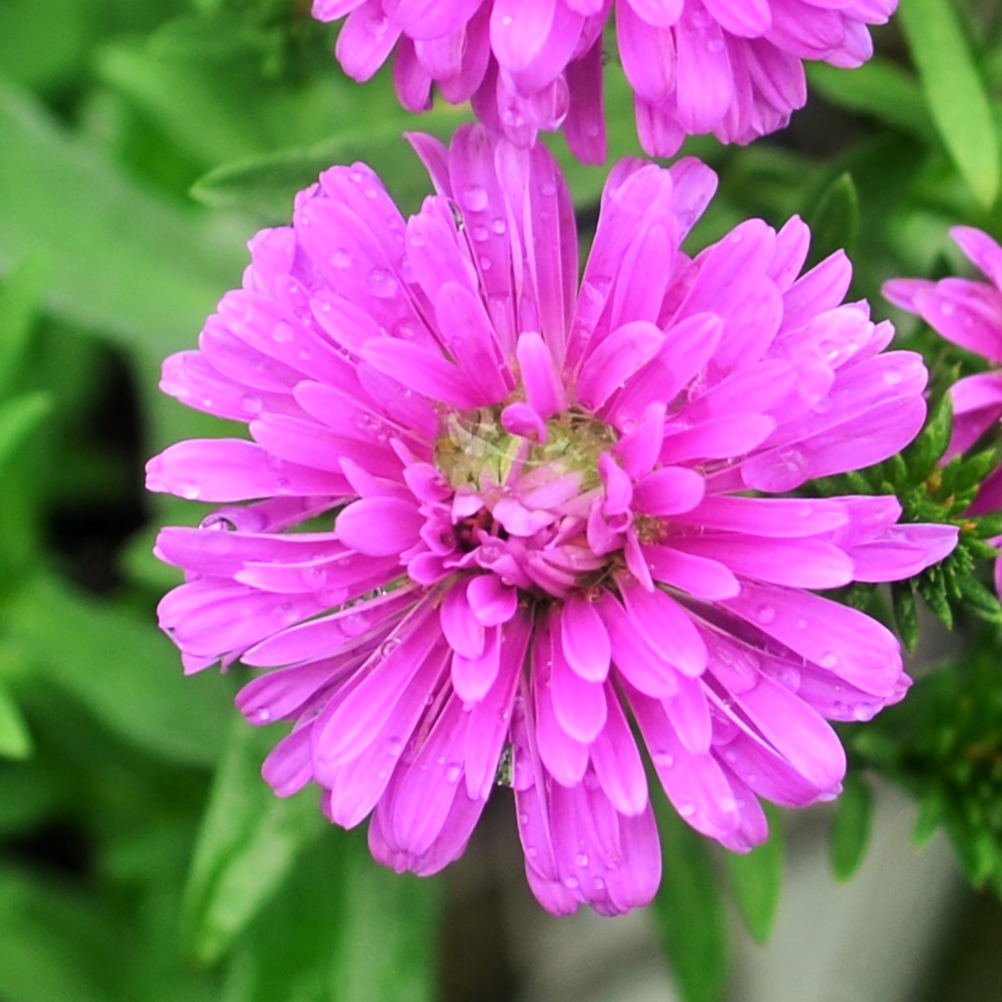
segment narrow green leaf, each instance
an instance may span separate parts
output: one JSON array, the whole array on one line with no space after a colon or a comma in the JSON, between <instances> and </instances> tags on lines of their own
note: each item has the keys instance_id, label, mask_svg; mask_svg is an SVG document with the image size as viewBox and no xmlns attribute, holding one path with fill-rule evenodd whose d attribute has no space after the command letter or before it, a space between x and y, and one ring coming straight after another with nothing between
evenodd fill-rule
<instances>
[{"instance_id":1,"label":"narrow green leaf","mask_svg":"<svg viewBox=\"0 0 1002 1002\"><path fill-rule=\"evenodd\" d=\"M944 814L943 798L938 789L934 788L922 796L919 805L919 812L915 822L912 834L912 838L915 845L920 848L927 844L943 824Z\"/></svg>"},{"instance_id":2,"label":"narrow green leaf","mask_svg":"<svg viewBox=\"0 0 1002 1002\"><path fill-rule=\"evenodd\" d=\"M975 198L986 208L993 205L998 195L1000 179L999 140L989 100L952 0L902 0L898 13L936 127L947 149Z\"/></svg>"},{"instance_id":3,"label":"narrow green leaf","mask_svg":"<svg viewBox=\"0 0 1002 1002\"><path fill-rule=\"evenodd\" d=\"M40 258L35 257L22 263L10 273L0 292L0 399L6 397L16 385L22 361L39 307L45 283L45 268Z\"/></svg>"},{"instance_id":4,"label":"narrow green leaf","mask_svg":"<svg viewBox=\"0 0 1002 1002\"><path fill-rule=\"evenodd\" d=\"M185 896L186 937L191 951L201 963L212 963L223 955L286 881L300 853L325 827L314 797L308 793L285 801L276 796L260 775L261 762L281 735L272 730L258 731L237 714L230 729L227 748L218 769L194 857Z\"/></svg>"},{"instance_id":5,"label":"narrow green leaf","mask_svg":"<svg viewBox=\"0 0 1002 1002\"><path fill-rule=\"evenodd\" d=\"M213 764L222 745L219 723L228 711L230 686L215 672L206 672L194 679L184 679L175 648L154 626L152 611L145 617L107 601L97 602L51 576L40 574L20 586L3 608L6 641L28 661L33 663L124 740L159 757L197 765Z\"/></svg>"},{"instance_id":6,"label":"narrow green leaf","mask_svg":"<svg viewBox=\"0 0 1002 1002\"><path fill-rule=\"evenodd\" d=\"M806 215L811 227L811 248L808 267L812 266L836 251L842 249L852 256L859 229L859 198L853 181L849 173L843 173L825 189L813 210Z\"/></svg>"},{"instance_id":7,"label":"narrow green leaf","mask_svg":"<svg viewBox=\"0 0 1002 1002\"><path fill-rule=\"evenodd\" d=\"M891 594L894 619L898 634L907 650L913 651L917 645L919 633L916 602L914 591L910 582L896 582L891 585Z\"/></svg>"},{"instance_id":8,"label":"narrow green leaf","mask_svg":"<svg viewBox=\"0 0 1002 1002\"><path fill-rule=\"evenodd\" d=\"M6 685L0 682L0 757L19 759L26 759L32 751L32 740L26 723L12 695Z\"/></svg>"},{"instance_id":9,"label":"narrow green leaf","mask_svg":"<svg viewBox=\"0 0 1002 1002\"><path fill-rule=\"evenodd\" d=\"M872 815L872 795L868 784L855 773L850 772L845 779L843 792L838 800L831 838L831 862L833 874L838 881L848 880L862 863L869 840Z\"/></svg>"},{"instance_id":10,"label":"narrow green leaf","mask_svg":"<svg viewBox=\"0 0 1002 1002\"><path fill-rule=\"evenodd\" d=\"M958 585L963 598L963 608L984 621L995 624L1002 624L1002 606L995 592L989 589L976 578L969 576L965 576L958 579Z\"/></svg>"},{"instance_id":11,"label":"narrow green leaf","mask_svg":"<svg viewBox=\"0 0 1002 1002\"><path fill-rule=\"evenodd\" d=\"M720 1002L727 982L729 954L725 913L718 880L710 861L706 839L683 822L670 806L657 811L662 845L664 868L661 885L652 905L652 913L676 983L684 1002Z\"/></svg>"},{"instance_id":12,"label":"narrow green leaf","mask_svg":"<svg viewBox=\"0 0 1002 1002\"><path fill-rule=\"evenodd\" d=\"M770 833L769 840L747 854L727 853L725 858L733 892L740 912L751 935L762 944L768 940L777 912L781 887L784 856L784 841L781 815L774 809L769 809Z\"/></svg>"},{"instance_id":13,"label":"narrow green leaf","mask_svg":"<svg viewBox=\"0 0 1002 1002\"><path fill-rule=\"evenodd\" d=\"M51 409L51 399L47 393L35 393L20 396L0 404L0 476L4 471L4 466L20 444L24 441Z\"/></svg>"},{"instance_id":14,"label":"narrow green leaf","mask_svg":"<svg viewBox=\"0 0 1002 1002\"><path fill-rule=\"evenodd\" d=\"M935 131L918 82L914 76L888 60L876 56L867 63L849 72L822 62L810 62L806 67L810 89L825 96L831 102L851 111L870 115L890 126L908 131L925 140L935 139Z\"/></svg>"},{"instance_id":15,"label":"narrow green leaf","mask_svg":"<svg viewBox=\"0 0 1002 1002\"><path fill-rule=\"evenodd\" d=\"M903 456L911 478L913 482L922 481L932 473L948 448L953 426L953 416L951 398L945 393L938 401L921 433L905 450Z\"/></svg>"}]
</instances>

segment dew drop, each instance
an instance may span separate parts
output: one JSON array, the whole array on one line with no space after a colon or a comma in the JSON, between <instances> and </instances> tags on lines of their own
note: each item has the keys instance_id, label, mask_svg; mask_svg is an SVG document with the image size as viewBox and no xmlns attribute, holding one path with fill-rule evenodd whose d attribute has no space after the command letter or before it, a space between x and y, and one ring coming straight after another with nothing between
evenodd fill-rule
<instances>
[{"instance_id":1,"label":"dew drop","mask_svg":"<svg viewBox=\"0 0 1002 1002\"><path fill-rule=\"evenodd\" d=\"M489 237L489 231L487 227L482 225L473 226L470 232L474 240L478 242L483 242Z\"/></svg>"},{"instance_id":2,"label":"dew drop","mask_svg":"<svg viewBox=\"0 0 1002 1002\"><path fill-rule=\"evenodd\" d=\"M244 411L250 414L258 414L262 410L263 404L262 400L259 396L252 394L246 394L241 399L241 406Z\"/></svg>"},{"instance_id":3,"label":"dew drop","mask_svg":"<svg viewBox=\"0 0 1002 1002\"><path fill-rule=\"evenodd\" d=\"M292 327L288 324L284 322L279 322L275 327L272 333L273 340L278 343L286 343L292 340L294 335Z\"/></svg>"},{"instance_id":4,"label":"dew drop","mask_svg":"<svg viewBox=\"0 0 1002 1002\"><path fill-rule=\"evenodd\" d=\"M491 230L497 235L503 235L506 231L506 221L498 216L491 221Z\"/></svg>"},{"instance_id":5,"label":"dew drop","mask_svg":"<svg viewBox=\"0 0 1002 1002\"><path fill-rule=\"evenodd\" d=\"M196 500L200 494L200 488L198 484L192 481L185 481L180 484L178 492L180 496L188 500Z\"/></svg>"},{"instance_id":6,"label":"dew drop","mask_svg":"<svg viewBox=\"0 0 1002 1002\"><path fill-rule=\"evenodd\" d=\"M606 885L604 879L600 877L595 877L592 881L592 885L595 891L601 892L605 889Z\"/></svg>"},{"instance_id":7,"label":"dew drop","mask_svg":"<svg viewBox=\"0 0 1002 1002\"><path fill-rule=\"evenodd\" d=\"M862 722L871 720L876 714L879 709L879 705L864 703L854 705L852 713L855 720Z\"/></svg>"},{"instance_id":8,"label":"dew drop","mask_svg":"<svg viewBox=\"0 0 1002 1002\"><path fill-rule=\"evenodd\" d=\"M828 669L832 669L836 667L839 661L837 654L830 651L823 654L819 662L822 667Z\"/></svg>"},{"instance_id":9,"label":"dew drop","mask_svg":"<svg viewBox=\"0 0 1002 1002\"><path fill-rule=\"evenodd\" d=\"M534 846L530 845L525 847L525 853L528 858L535 858L538 854L538 849Z\"/></svg>"},{"instance_id":10,"label":"dew drop","mask_svg":"<svg viewBox=\"0 0 1002 1002\"><path fill-rule=\"evenodd\" d=\"M545 197L552 197L556 195L557 190L555 185L551 182L547 182L541 185L540 190L541 194Z\"/></svg>"},{"instance_id":11,"label":"dew drop","mask_svg":"<svg viewBox=\"0 0 1002 1002\"><path fill-rule=\"evenodd\" d=\"M776 611L771 605L761 605L756 611L756 618L759 623L766 625L773 622L776 617Z\"/></svg>"},{"instance_id":12,"label":"dew drop","mask_svg":"<svg viewBox=\"0 0 1002 1002\"><path fill-rule=\"evenodd\" d=\"M738 805L736 800L732 797L722 797L717 802L720 810L726 813L731 813L737 810Z\"/></svg>"},{"instance_id":13,"label":"dew drop","mask_svg":"<svg viewBox=\"0 0 1002 1002\"><path fill-rule=\"evenodd\" d=\"M448 783L456 783L459 779L462 772L461 766L457 763L450 763L445 770L445 778Z\"/></svg>"},{"instance_id":14,"label":"dew drop","mask_svg":"<svg viewBox=\"0 0 1002 1002\"><path fill-rule=\"evenodd\" d=\"M677 808L678 814L683 818L691 818L695 813L696 809L694 804L690 803L684 803Z\"/></svg>"},{"instance_id":15,"label":"dew drop","mask_svg":"<svg viewBox=\"0 0 1002 1002\"><path fill-rule=\"evenodd\" d=\"M582 851L575 856L575 863L578 867L583 868L587 867L589 864L589 858L587 854Z\"/></svg>"},{"instance_id":16,"label":"dew drop","mask_svg":"<svg viewBox=\"0 0 1002 1002\"><path fill-rule=\"evenodd\" d=\"M396 293L398 286L396 279L386 270L381 268L373 268L369 273L367 281L367 287L370 293L377 298L386 299L390 298Z\"/></svg>"},{"instance_id":17,"label":"dew drop","mask_svg":"<svg viewBox=\"0 0 1002 1002\"><path fill-rule=\"evenodd\" d=\"M524 826L528 824L529 820L529 815L525 812L520 812L518 815L519 824Z\"/></svg>"},{"instance_id":18,"label":"dew drop","mask_svg":"<svg viewBox=\"0 0 1002 1002\"><path fill-rule=\"evenodd\" d=\"M948 301L943 301L940 305L940 311L945 315L950 316L955 312L955 308L954 304Z\"/></svg>"},{"instance_id":19,"label":"dew drop","mask_svg":"<svg viewBox=\"0 0 1002 1002\"><path fill-rule=\"evenodd\" d=\"M256 711L255 720L258 723L268 723L272 718L272 714L269 708L263 707Z\"/></svg>"},{"instance_id":20,"label":"dew drop","mask_svg":"<svg viewBox=\"0 0 1002 1002\"><path fill-rule=\"evenodd\" d=\"M339 622L340 628L347 636L358 636L364 633L368 629L370 624L367 616L362 613L356 613L347 616Z\"/></svg>"},{"instance_id":21,"label":"dew drop","mask_svg":"<svg viewBox=\"0 0 1002 1002\"><path fill-rule=\"evenodd\" d=\"M903 378L902 371L898 368L889 368L883 372L883 378L886 384L892 386L899 384Z\"/></svg>"},{"instance_id":22,"label":"dew drop","mask_svg":"<svg viewBox=\"0 0 1002 1002\"><path fill-rule=\"evenodd\" d=\"M724 47L724 43L723 39L717 38L713 38L707 41L707 48L710 53L718 53L722 51Z\"/></svg>"},{"instance_id":23,"label":"dew drop","mask_svg":"<svg viewBox=\"0 0 1002 1002\"><path fill-rule=\"evenodd\" d=\"M394 737L387 742L387 752L393 757L397 757L402 751L403 744L400 738Z\"/></svg>"},{"instance_id":24,"label":"dew drop","mask_svg":"<svg viewBox=\"0 0 1002 1002\"><path fill-rule=\"evenodd\" d=\"M674 764L674 757L670 753L663 751L657 751L652 754L652 760L656 768L663 769L670 769Z\"/></svg>"},{"instance_id":25,"label":"dew drop","mask_svg":"<svg viewBox=\"0 0 1002 1002\"><path fill-rule=\"evenodd\" d=\"M298 611L292 602L286 602L281 604L278 608L279 617L282 622L288 625L294 622L298 619Z\"/></svg>"},{"instance_id":26,"label":"dew drop","mask_svg":"<svg viewBox=\"0 0 1002 1002\"><path fill-rule=\"evenodd\" d=\"M216 514L212 514L203 519L200 524L200 528L213 531L223 531L228 532L235 531L237 527L235 523L227 517Z\"/></svg>"},{"instance_id":27,"label":"dew drop","mask_svg":"<svg viewBox=\"0 0 1002 1002\"><path fill-rule=\"evenodd\" d=\"M580 885L579 879L573 876L568 876L563 881L564 885L570 890L576 890Z\"/></svg>"},{"instance_id":28,"label":"dew drop","mask_svg":"<svg viewBox=\"0 0 1002 1002\"><path fill-rule=\"evenodd\" d=\"M461 200L464 207L469 210L475 212L483 210L486 206L488 202L488 195L486 189L478 185L470 185L463 190Z\"/></svg>"},{"instance_id":29,"label":"dew drop","mask_svg":"<svg viewBox=\"0 0 1002 1002\"><path fill-rule=\"evenodd\" d=\"M802 618L797 620L796 625L797 629L802 630L807 629L808 623L806 619Z\"/></svg>"}]
</instances>

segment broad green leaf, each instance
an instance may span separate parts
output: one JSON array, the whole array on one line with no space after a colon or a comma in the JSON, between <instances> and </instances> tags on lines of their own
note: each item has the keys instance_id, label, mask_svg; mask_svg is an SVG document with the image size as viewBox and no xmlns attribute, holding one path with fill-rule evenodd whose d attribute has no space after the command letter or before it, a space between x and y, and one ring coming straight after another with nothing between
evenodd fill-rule
<instances>
[{"instance_id":1,"label":"broad green leaf","mask_svg":"<svg viewBox=\"0 0 1002 1002\"><path fill-rule=\"evenodd\" d=\"M721 1002L727 981L729 961L726 921L718 878L711 864L706 839L684 823L669 806L657 811L663 857L663 873L661 885L652 905L652 913L666 953L674 979L684 1002Z\"/></svg>"},{"instance_id":2,"label":"broad green leaf","mask_svg":"<svg viewBox=\"0 0 1002 1002\"><path fill-rule=\"evenodd\" d=\"M219 766L194 857L185 896L186 939L194 955L201 963L212 963L222 956L284 883L303 849L326 827L314 797L307 792L287 801L277 797L260 775L261 762L282 735L279 729L255 730L237 713L230 729L226 752Z\"/></svg>"},{"instance_id":3,"label":"broad green leaf","mask_svg":"<svg viewBox=\"0 0 1002 1002\"><path fill-rule=\"evenodd\" d=\"M1000 182L999 137L987 94L952 0L902 0L898 12L898 21L904 31L937 130L962 176L977 200L986 208L993 205L998 195Z\"/></svg>"},{"instance_id":4,"label":"broad green leaf","mask_svg":"<svg viewBox=\"0 0 1002 1002\"><path fill-rule=\"evenodd\" d=\"M0 757L23 759L30 755L32 748L32 740L26 723L12 695L6 685L0 682Z\"/></svg>"},{"instance_id":5,"label":"broad green leaf","mask_svg":"<svg viewBox=\"0 0 1002 1002\"><path fill-rule=\"evenodd\" d=\"M12 271L0 291L0 400L8 395L17 381L44 289L45 269L40 260L36 258L24 262Z\"/></svg>"},{"instance_id":6,"label":"broad green leaf","mask_svg":"<svg viewBox=\"0 0 1002 1002\"><path fill-rule=\"evenodd\" d=\"M3 475L6 462L20 445L44 418L51 408L51 398L43 392L16 397L0 404L0 476Z\"/></svg>"},{"instance_id":7,"label":"broad green leaf","mask_svg":"<svg viewBox=\"0 0 1002 1002\"><path fill-rule=\"evenodd\" d=\"M209 670L196 678L184 679L176 649L155 627L152 610L146 615L86 596L54 577L40 573L17 589L3 609L5 639L27 660L33 663L121 738L159 757L195 765L213 764L223 743L219 724L228 712L230 685L216 673Z\"/></svg>"},{"instance_id":8,"label":"broad green leaf","mask_svg":"<svg viewBox=\"0 0 1002 1002\"><path fill-rule=\"evenodd\" d=\"M750 933L759 942L764 943L768 940L777 911L781 887L784 856L784 842L781 816L777 810L770 809L768 813L770 822L770 833L768 841L756 847L749 854L726 853L726 862L732 888L738 907Z\"/></svg>"},{"instance_id":9,"label":"broad green leaf","mask_svg":"<svg viewBox=\"0 0 1002 1002\"><path fill-rule=\"evenodd\" d=\"M872 795L868 784L855 773L850 771L845 778L843 792L838 801L831 836L831 864L834 877L839 881L848 880L862 863L869 840L872 815Z\"/></svg>"},{"instance_id":10,"label":"broad green leaf","mask_svg":"<svg viewBox=\"0 0 1002 1002\"><path fill-rule=\"evenodd\" d=\"M849 72L822 62L811 62L805 65L811 90L820 93L833 103L852 111L871 115L888 125L908 131L925 140L934 140L936 132L918 82L914 76L888 60L875 56L869 62Z\"/></svg>"},{"instance_id":11,"label":"broad green leaf","mask_svg":"<svg viewBox=\"0 0 1002 1002\"><path fill-rule=\"evenodd\" d=\"M437 964L437 935L440 927L442 886L440 878L422 879L409 874L398 874L374 862L369 853L361 831L345 839L346 851L340 935L333 955L328 986L329 998L338 1002L435 1002L439 995L435 988Z\"/></svg>"},{"instance_id":12,"label":"broad green leaf","mask_svg":"<svg viewBox=\"0 0 1002 1002\"><path fill-rule=\"evenodd\" d=\"M246 254L240 244L249 234L227 236L200 213L184 211L155 199L100 156L75 141L25 93L0 81L0 130L4 151L0 161L0 273L9 272L15 262L37 257L48 278L45 308L127 346L161 356L189 340L225 289L237 282Z\"/></svg>"},{"instance_id":13,"label":"broad green leaf","mask_svg":"<svg viewBox=\"0 0 1002 1002\"><path fill-rule=\"evenodd\" d=\"M806 215L812 231L810 254L806 267L811 267L838 250L843 250L852 258L859 230L859 198L851 176L844 172L825 189L814 208Z\"/></svg>"}]
</instances>

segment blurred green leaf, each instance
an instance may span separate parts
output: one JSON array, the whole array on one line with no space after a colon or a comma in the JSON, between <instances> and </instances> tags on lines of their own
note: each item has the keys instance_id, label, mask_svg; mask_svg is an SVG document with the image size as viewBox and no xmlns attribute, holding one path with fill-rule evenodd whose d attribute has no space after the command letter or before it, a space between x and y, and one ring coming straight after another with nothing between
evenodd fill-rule
<instances>
[{"instance_id":1,"label":"blurred green leaf","mask_svg":"<svg viewBox=\"0 0 1002 1002\"><path fill-rule=\"evenodd\" d=\"M368 851L364 831L331 829L301 856L287 882L236 947L222 1002L273 1002L277 999L302 1002L432 1002L441 997L436 985L440 954L437 941L442 915L442 881L397 874L375 863Z\"/></svg>"},{"instance_id":2,"label":"blurred green leaf","mask_svg":"<svg viewBox=\"0 0 1002 1002\"><path fill-rule=\"evenodd\" d=\"M811 267L841 248L852 258L859 230L859 198L851 176L844 172L828 185L815 206L806 216L811 228L811 243L810 254L806 267Z\"/></svg>"},{"instance_id":3,"label":"blurred green leaf","mask_svg":"<svg viewBox=\"0 0 1002 1002\"><path fill-rule=\"evenodd\" d=\"M768 940L777 912L781 888L784 857L784 842L781 816L777 810L771 808L768 812L770 823L770 835L767 841L746 854L728 852L725 857L731 885L740 912L751 935L762 944Z\"/></svg>"},{"instance_id":4,"label":"blurred green leaf","mask_svg":"<svg viewBox=\"0 0 1002 1002\"><path fill-rule=\"evenodd\" d=\"M308 792L286 801L277 797L260 775L261 762L280 736L274 729L256 730L237 714L230 728L226 752L216 773L210 800L203 822L185 895L185 929L189 948L201 963L213 963L223 955L286 881L302 850L326 827L314 797Z\"/></svg>"},{"instance_id":5,"label":"blurred green leaf","mask_svg":"<svg viewBox=\"0 0 1002 1002\"><path fill-rule=\"evenodd\" d=\"M898 12L898 18L908 42L934 122L947 149L974 196L986 208L993 205L998 195L1000 182L999 139L989 100L952 0L902 0Z\"/></svg>"},{"instance_id":6,"label":"blurred green leaf","mask_svg":"<svg viewBox=\"0 0 1002 1002\"><path fill-rule=\"evenodd\" d=\"M200 323L224 290L238 278L245 254L237 239L225 236L196 212L185 212L152 197L94 152L73 141L29 96L0 81L0 129L5 150L0 160L0 272L10 271L14 263L36 257L49 276L45 306L57 314L133 348L161 356L175 349Z\"/></svg>"},{"instance_id":7,"label":"blurred green leaf","mask_svg":"<svg viewBox=\"0 0 1002 1002\"><path fill-rule=\"evenodd\" d=\"M51 408L51 399L47 393L34 393L17 397L0 404L0 475L2 475L7 461L18 447L44 418Z\"/></svg>"},{"instance_id":8,"label":"blurred green leaf","mask_svg":"<svg viewBox=\"0 0 1002 1002\"><path fill-rule=\"evenodd\" d=\"M196 679L184 679L175 648L156 629L153 620L107 601L97 601L79 592L50 575L40 574L22 584L2 609L7 640L121 738L158 756L197 766L215 762L222 744L219 724L228 710L229 686L219 674L206 672Z\"/></svg>"},{"instance_id":9,"label":"blurred green leaf","mask_svg":"<svg viewBox=\"0 0 1002 1002\"><path fill-rule=\"evenodd\" d=\"M869 840L872 816L872 795L868 784L854 772L848 772L844 782L844 789L837 803L831 838L831 862L833 874L838 881L848 880L856 871L862 863Z\"/></svg>"},{"instance_id":10,"label":"blurred green leaf","mask_svg":"<svg viewBox=\"0 0 1002 1002\"><path fill-rule=\"evenodd\" d=\"M106 907L91 896L76 894L54 881L19 873L6 864L0 871L0 987L5 1002L107 1002L124 998L117 989L116 973L121 956L118 924Z\"/></svg>"},{"instance_id":11,"label":"blurred green leaf","mask_svg":"<svg viewBox=\"0 0 1002 1002\"><path fill-rule=\"evenodd\" d=\"M652 905L652 914L666 953L674 979L684 1002L721 1002L727 981L729 960L726 922L719 880L711 864L705 837L692 830L669 805L658 811L664 870L660 887Z\"/></svg>"},{"instance_id":12,"label":"blurred green leaf","mask_svg":"<svg viewBox=\"0 0 1002 1002\"><path fill-rule=\"evenodd\" d=\"M852 111L870 115L890 126L908 131L925 140L934 140L936 132L917 80L905 70L878 55L851 72L822 62L810 62L805 65L811 90L819 92L833 103Z\"/></svg>"},{"instance_id":13,"label":"blurred green leaf","mask_svg":"<svg viewBox=\"0 0 1002 1002\"><path fill-rule=\"evenodd\" d=\"M0 756L17 759L28 758L32 749L32 740L26 723L7 686L0 680Z\"/></svg>"},{"instance_id":14,"label":"blurred green leaf","mask_svg":"<svg viewBox=\"0 0 1002 1002\"><path fill-rule=\"evenodd\" d=\"M0 291L0 400L8 395L17 381L44 289L45 269L39 257L22 263L12 271Z\"/></svg>"}]
</instances>

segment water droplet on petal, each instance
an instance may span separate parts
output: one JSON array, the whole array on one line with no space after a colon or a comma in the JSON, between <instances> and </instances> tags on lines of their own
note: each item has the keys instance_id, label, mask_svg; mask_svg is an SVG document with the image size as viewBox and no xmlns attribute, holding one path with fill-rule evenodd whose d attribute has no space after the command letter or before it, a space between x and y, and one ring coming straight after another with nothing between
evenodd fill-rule
<instances>
[{"instance_id":1,"label":"water droplet on petal","mask_svg":"<svg viewBox=\"0 0 1002 1002\"><path fill-rule=\"evenodd\" d=\"M695 814L696 810L695 805L691 803L683 803L677 808L678 814L683 818L690 818Z\"/></svg>"},{"instance_id":2,"label":"water droplet on petal","mask_svg":"<svg viewBox=\"0 0 1002 1002\"><path fill-rule=\"evenodd\" d=\"M832 669L836 667L839 660L836 653L830 651L823 654L819 662L822 667L828 669Z\"/></svg>"},{"instance_id":3,"label":"water droplet on petal","mask_svg":"<svg viewBox=\"0 0 1002 1002\"><path fill-rule=\"evenodd\" d=\"M766 625L772 623L776 617L776 610L771 606L766 604L758 607L755 614L756 618L759 623Z\"/></svg>"},{"instance_id":4,"label":"water droplet on petal","mask_svg":"<svg viewBox=\"0 0 1002 1002\"><path fill-rule=\"evenodd\" d=\"M575 855L575 864L579 867L584 868L589 865L589 858L587 854L582 852Z\"/></svg>"},{"instance_id":5,"label":"water droplet on petal","mask_svg":"<svg viewBox=\"0 0 1002 1002\"><path fill-rule=\"evenodd\" d=\"M578 878L571 876L564 878L563 884L570 890L576 890L580 884Z\"/></svg>"},{"instance_id":6,"label":"water droplet on petal","mask_svg":"<svg viewBox=\"0 0 1002 1002\"><path fill-rule=\"evenodd\" d=\"M269 708L263 707L256 711L255 716L255 722L263 724L269 722L272 718L272 714Z\"/></svg>"},{"instance_id":7,"label":"water droplet on petal","mask_svg":"<svg viewBox=\"0 0 1002 1002\"><path fill-rule=\"evenodd\" d=\"M193 481L185 481L180 484L178 490L179 495L188 500L196 500L200 494L200 488L198 484Z\"/></svg>"},{"instance_id":8,"label":"water droplet on petal","mask_svg":"<svg viewBox=\"0 0 1002 1002\"><path fill-rule=\"evenodd\" d=\"M898 368L890 368L884 371L883 376L885 383L891 386L897 385L902 381L903 377L901 370Z\"/></svg>"},{"instance_id":9,"label":"water droplet on petal","mask_svg":"<svg viewBox=\"0 0 1002 1002\"><path fill-rule=\"evenodd\" d=\"M246 394L241 399L241 406L244 411L250 414L258 414L262 410L263 404L262 400L259 396L252 394Z\"/></svg>"},{"instance_id":10,"label":"water droplet on petal","mask_svg":"<svg viewBox=\"0 0 1002 1002\"><path fill-rule=\"evenodd\" d=\"M497 217L492 220L491 225L492 231L497 235L503 235L506 231L506 223L504 219Z\"/></svg>"},{"instance_id":11,"label":"water droplet on petal","mask_svg":"<svg viewBox=\"0 0 1002 1002\"><path fill-rule=\"evenodd\" d=\"M456 783L462 774L462 767L457 763L453 762L448 765L445 771L445 778L448 783Z\"/></svg>"},{"instance_id":12,"label":"water droplet on petal","mask_svg":"<svg viewBox=\"0 0 1002 1002\"><path fill-rule=\"evenodd\" d=\"M284 322L279 322L275 327L272 333L273 340L278 343L286 343L292 340L294 335L294 331L290 325Z\"/></svg>"},{"instance_id":13,"label":"water droplet on petal","mask_svg":"<svg viewBox=\"0 0 1002 1002\"><path fill-rule=\"evenodd\" d=\"M464 207L469 210L475 212L483 210L486 206L488 202L488 195L486 190L482 186L476 185L470 185L463 190L461 200Z\"/></svg>"},{"instance_id":14,"label":"water droplet on petal","mask_svg":"<svg viewBox=\"0 0 1002 1002\"><path fill-rule=\"evenodd\" d=\"M343 270L350 268L352 261L351 255L345 248L338 248L331 256L331 263L335 268Z\"/></svg>"},{"instance_id":15,"label":"water droplet on petal","mask_svg":"<svg viewBox=\"0 0 1002 1002\"><path fill-rule=\"evenodd\" d=\"M370 272L367 281L367 287L370 293L377 298L386 299L390 298L396 293L398 286L396 279L386 270L381 268L373 268Z\"/></svg>"},{"instance_id":16,"label":"water droplet on petal","mask_svg":"<svg viewBox=\"0 0 1002 1002\"><path fill-rule=\"evenodd\" d=\"M224 516L216 514L211 514L202 520L200 524L200 528L213 531L224 531L228 532L237 530L236 524L231 520Z\"/></svg>"}]
</instances>

